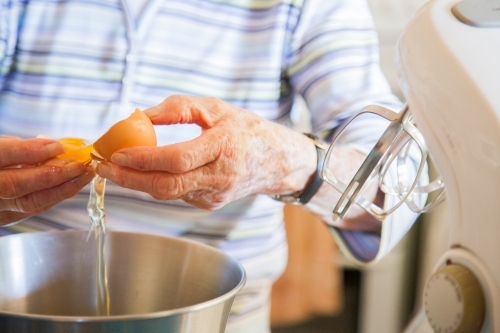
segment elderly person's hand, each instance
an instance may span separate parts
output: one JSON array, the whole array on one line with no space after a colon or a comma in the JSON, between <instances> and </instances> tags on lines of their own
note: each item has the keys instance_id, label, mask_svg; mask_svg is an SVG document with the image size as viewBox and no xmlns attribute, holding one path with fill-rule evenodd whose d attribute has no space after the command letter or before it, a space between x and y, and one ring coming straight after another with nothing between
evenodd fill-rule
<instances>
[{"instance_id":1,"label":"elderly person's hand","mask_svg":"<svg viewBox=\"0 0 500 333\"><path fill-rule=\"evenodd\" d=\"M230 202L252 194L277 194L292 193L305 187L316 168L317 157L315 147L307 137L283 126L264 119L249 111L241 109L214 98L203 98L176 95L168 98L158 106L145 111L155 125L183 124L196 124L202 128L202 135L190 141L159 147L139 147L123 149L113 155L110 163L101 163L97 169L98 174L109 179L121 186L149 193L156 199L166 200L181 199L195 206L211 210L219 208Z\"/></svg>"},{"instance_id":2,"label":"elderly person's hand","mask_svg":"<svg viewBox=\"0 0 500 333\"><path fill-rule=\"evenodd\" d=\"M155 125L183 124L198 124L202 129L202 135L190 141L159 147L135 147L120 150L111 156L112 163L102 162L97 169L97 173L123 187L145 192L160 200L181 199L197 207L213 210L240 198L254 194L289 194L304 190L314 175L317 165L317 154L315 146L309 138L284 126L264 119L252 112L238 108L215 98L205 98L176 95L168 98L159 105L145 111ZM306 207L327 222L345 229L378 230L381 223L360 208L355 206L344 220L332 222L331 217L333 207L340 197L340 193L324 182L320 189ZM348 182L366 157L350 147L339 147L330 157L342 162L335 164L334 174L341 175L344 182ZM376 185L369 191L373 201L383 200Z\"/></svg>"},{"instance_id":3,"label":"elderly person's hand","mask_svg":"<svg viewBox=\"0 0 500 333\"><path fill-rule=\"evenodd\" d=\"M17 222L50 209L54 205L65 199L73 196L94 177L94 172L79 162L63 159L53 158L64 151L62 144L50 139L23 139L7 136L0 136L0 225L5 225Z\"/></svg>"}]
</instances>

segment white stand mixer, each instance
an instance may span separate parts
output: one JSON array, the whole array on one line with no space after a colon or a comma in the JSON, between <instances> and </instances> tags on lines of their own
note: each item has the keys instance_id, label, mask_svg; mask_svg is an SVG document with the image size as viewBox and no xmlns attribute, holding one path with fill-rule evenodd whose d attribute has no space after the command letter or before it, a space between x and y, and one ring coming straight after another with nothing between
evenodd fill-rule
<instances>
[{"instance_id":1,"label":"white stand mixer","mask_svg":"<svg viewBox=\"0 0 500 333\"><path fill-rule=\"evenodd\" d=\"M428 280L424 291L422 308L408 326L405 332L500 332L500 0L431 0L419 10L404 30L399 40L397 64L403 91L418 128L423 133L434 162L445 183L449 213L449 249L435 266L434 272Z\"/></svg>"}]
</instances>

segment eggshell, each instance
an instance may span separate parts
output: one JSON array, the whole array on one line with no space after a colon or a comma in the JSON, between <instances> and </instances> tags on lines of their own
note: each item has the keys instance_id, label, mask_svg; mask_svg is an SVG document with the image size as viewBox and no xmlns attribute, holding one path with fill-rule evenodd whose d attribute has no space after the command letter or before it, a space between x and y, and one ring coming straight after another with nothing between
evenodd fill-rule
<instances>
[{"instance_id":1,"label":"eggshell","mask_svg":"<svg viewBox=\"0 0 500 333\"><path fill-rule=\"evenodd\" d=\"M113 153L123 148L138 146L157 146L157 141L156 134L153 126L150 120L143 112L137 109L129 117L116 123L103 135L93 144L94 150L105 160L109 161Z\"/></svg>"}]
</instances>

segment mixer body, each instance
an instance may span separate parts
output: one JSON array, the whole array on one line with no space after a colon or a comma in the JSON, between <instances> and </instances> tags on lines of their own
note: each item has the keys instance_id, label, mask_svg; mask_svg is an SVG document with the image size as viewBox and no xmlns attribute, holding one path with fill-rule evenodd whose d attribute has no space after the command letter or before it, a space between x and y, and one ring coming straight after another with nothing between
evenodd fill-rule
<instances>
[{"instance_id":1,"label":"mixer body","mask_svg":"<svg viewBox=\"0 0 500 333\"><path fill-rule=\"evenodd\" d=\"M477 279L482 293L482 301L475 301L484 304L484 311L479 328L480 332L500 332L500 116L500 2L495 0L472 0L461 2L454 0L431 0L419 10L406 27L399 39L396 62L402 88L418 128L425 137L432 159L443 179L446 187L449 230L449 251L435 264L435 272L447 265L456 264L466 268L471 275ZM431 321L445 332L459 332L461 327L440 326L431 310L432 306L428 304L408 327L407 332L431 332ZM433 297L427 293L438 276L430 278L424 296L424 304L439 299L437 308L446 308L456 301L441 297ZM454 291L461 292L461 288L450 285ZM467 314L473 310L462 310Z\"/></svg>"}]
</instances>

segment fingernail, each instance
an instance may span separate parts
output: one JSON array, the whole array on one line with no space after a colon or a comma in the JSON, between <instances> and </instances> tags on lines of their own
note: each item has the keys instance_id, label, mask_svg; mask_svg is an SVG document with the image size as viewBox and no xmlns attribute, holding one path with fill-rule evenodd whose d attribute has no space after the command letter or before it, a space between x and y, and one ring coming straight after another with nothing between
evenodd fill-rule
<instances>
[{"instance_id":1,"label":"fingernail","mask_svg":"<svg viewBox=\"0 0 500 333\"><path fill-rule=\"evenodd\" d=\"M157 116L161 113L161 110L157 107L153 107L148 109L147 108L144 112L149 118L153 118Z\"/></svg>"},{"instance_id":2,"label":"fingernail","mask_svg":"<svg viewBox=\"0 0 500 333\"><path fill-rule=\"evenodd\" d=\"M78 176L82 174L86 171L84 165L80 162L70 162L63 167L63 173L65 177L70 179Z\"/></svg>"},{"instance_id":3,"label":"fingernail","mask_svg":"<svg viewBox=\"0 0 500 333\"><path fill-rule=\"evenodd\" d=\"M64 148L63 148L62 144L61 144L57 142L53 142L44 146L44 152L49 156L54 156L60 154L64 152Z\"/></svg>"},{"instance_id":4,"label":"fingernail","mask_svg":"<svg viewBox=\"0 0 500 333\"><path fill-rule=\"evenodd\" d=\"M116 164L121 165L128 165L129 160L129 156L127 154L123 153L114 153L111 157L111 161Z\"/></svg>"}]
</instances>

